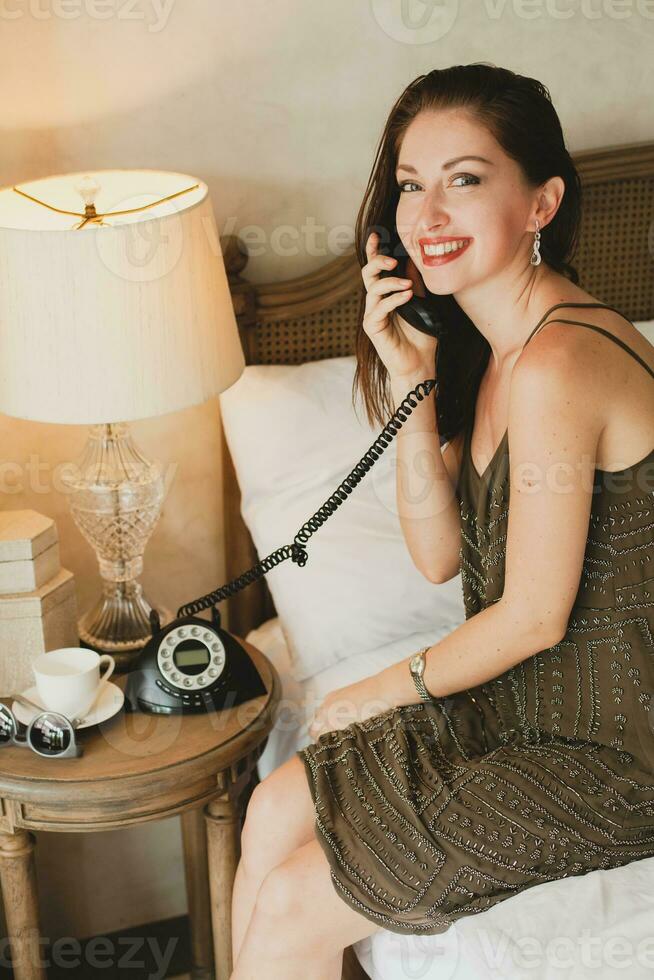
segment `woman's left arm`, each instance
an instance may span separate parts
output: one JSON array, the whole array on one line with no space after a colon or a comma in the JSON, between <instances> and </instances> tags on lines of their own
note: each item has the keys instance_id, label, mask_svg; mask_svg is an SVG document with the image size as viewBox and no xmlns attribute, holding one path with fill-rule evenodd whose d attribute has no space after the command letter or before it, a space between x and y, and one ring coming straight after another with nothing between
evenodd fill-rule
<instances>
[{"instance_id":1,"label":"woman's left arm","mask_svg":"<svg viewBox=\"0 0 654 980\"><path fill-rule=\"evenodd\" d=\"M513 367L509 397L510 501L507 529L504 589L501 599L477 613L427 651L424 684L434 697L444 697L489 681L534 654L555 644L563 637L579 587L588 532L598 443L605 423L602 407L603 373L597 355L561 324L550 324L549 329L535 337ZM311 730L314 738L326 731L420 700L409 670L409 657L377 674L329 694L319 711Z\"/></svg>"}]
</instances>

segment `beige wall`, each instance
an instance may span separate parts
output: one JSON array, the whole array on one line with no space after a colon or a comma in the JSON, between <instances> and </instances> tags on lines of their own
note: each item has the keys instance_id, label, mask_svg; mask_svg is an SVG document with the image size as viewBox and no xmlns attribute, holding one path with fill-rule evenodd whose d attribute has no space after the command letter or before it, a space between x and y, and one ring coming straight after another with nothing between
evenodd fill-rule
<instances>
[{"instance_id":1,"label":"beige wall","mask_svg":"<svg viewBox=\"0 0 654 980\"><path fill-rule=\"evenodd\" d=\"M97 0L0 0L0 61L4 96L1 116L2 185L63 171L107 167L152 167L193 173L209 183L220 234L257 227L262 245L248 272L256 280L291 277L319 266L346 249L384 118L406 82L429 69L484 59L539 78L549 87L572 150L651 139L652 43L654 36L654 0L465 0L440 3L407 0L416 25L424 17L424 28L402 25L399 0L252 0L239 4L223 0L117 0L107 8ZM118 834L63 838L55 850L48 835L39 835L39 869L45 934L83 936L182 913L185 909L179 833L175 820ZM147 553L143 583L151 600L175 607L223 582L218 410L216 402L132 427L142 450L174 468L175 478ZM32 507L57 519L63 564L75 572L80 610L86 609L99 589L94 557L68 516L66 499L56 491L56 466L81 452L86 430L29 423L0 416L0 463L18 465L19 493L2 483L1 508Z\"/></svg>"}]
</instances>

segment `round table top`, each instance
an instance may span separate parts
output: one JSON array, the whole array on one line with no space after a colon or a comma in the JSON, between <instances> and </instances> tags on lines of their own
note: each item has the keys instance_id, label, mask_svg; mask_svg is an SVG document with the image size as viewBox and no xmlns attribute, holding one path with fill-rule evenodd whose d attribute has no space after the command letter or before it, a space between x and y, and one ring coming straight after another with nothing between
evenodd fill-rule
<instances>
[{"instance_id":1,"label":"round table top","mask_svg":"<svg viewBox=\"0 0 654 980\"><path fill-rule=\"evenodd\" d=\"M123 707L114 717L95 726L76 731L76 739L85 752L80 758L45 759L27 747L11 745L0 747L0 795L21 799L77 797L80 791L89 791L91 783L97 792L105 782L110 790L119 781L125 781L135 790L146 779L151 787L158 781L163 785L223 771L248 754L265 739L274 722L273 714L280 697L281 688L278 674L268 659L250 643L238 638L252 658L266 688L267 693L235 707L196 715L127 713ZM128 675L121 675L111 680L124 690ZM3 703L11 704L11 698L2 698Z\"/></svg>"}]
</instances>

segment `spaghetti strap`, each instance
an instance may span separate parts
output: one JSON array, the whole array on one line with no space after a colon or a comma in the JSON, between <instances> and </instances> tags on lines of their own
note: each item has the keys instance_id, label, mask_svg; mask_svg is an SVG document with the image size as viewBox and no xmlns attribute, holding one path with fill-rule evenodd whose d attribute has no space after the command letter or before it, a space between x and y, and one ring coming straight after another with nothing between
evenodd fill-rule
<instances>
[{"instance_id":1,"label":"spaghetti strap","mask_svg":"<svg viewBox=\"0 0 654 980\"><path fill-rule=\"evenodd\" d=\"M622 340L603 328L588 322L557 318L547 322L559 322L568 324L585 326L593 330L602 334L617 344L635 359L654 379L654 372L645 361ZM620 310L608 305L599 303L560 303L550 309L541 319L529 336L523 346L523 349L544 323L550 313L561 306L568 307L591 307L609 309L617 313L629 322L628 318L623 315Z\"/></svg>"},{"instance_id":2,"label":"spaghetti strap","mask_svg":"<svg viewBox=\"0 0 654 980\"><path fill-rule=\"evenodd\" d=\"M562 307L602 308L609 309L617 313L627 319L617 308L601 303L584 303L580 302L576 303L572 302L571 303L561 302L548 309L538 322L526 340L524 346L530 341L547 318L553 311Z\"/></svg>"}]
</instances>

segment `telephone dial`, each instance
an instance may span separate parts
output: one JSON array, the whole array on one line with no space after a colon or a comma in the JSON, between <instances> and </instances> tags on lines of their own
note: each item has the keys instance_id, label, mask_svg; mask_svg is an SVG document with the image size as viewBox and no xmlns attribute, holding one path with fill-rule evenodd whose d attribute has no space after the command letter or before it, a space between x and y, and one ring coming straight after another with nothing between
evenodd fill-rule
<instances>
[{"instance_id":1,"label":"telephone dial","mask_svg":"<svg viewBox=\"0 0 654 980\"><path fill-rule=\"evenodd\" d=\"M162 628L158 613L153 609L150 616L152 631L151 638L141 652L127 678L125 697L126 710L150 713L193 713L215 711L235 706L266 693L265 686L247 651L232 634L222 628L217 604L249 585L288 557L301 568L307 563L306 541L343 502L371 468L416 406L438 384L434 378L421 382L408 393L360 461L316 512L300 529L291 544L281 547L235 579L212 592L180 607L176 619ZM429 300L414 296L398 310L404 319L419 330L437 337L442 330L442 324ZM397 267L380 275L401 275L400 267L408 256L396 232L388 244L379 250L398 259ZM197 613L211 607L211 621L199 617Z\"/></svg>"}]
</instances>

